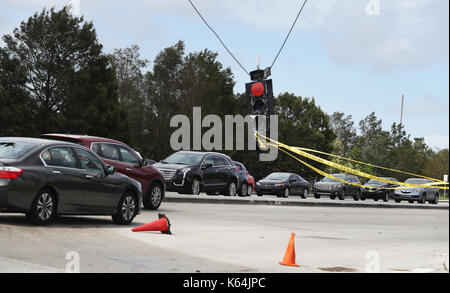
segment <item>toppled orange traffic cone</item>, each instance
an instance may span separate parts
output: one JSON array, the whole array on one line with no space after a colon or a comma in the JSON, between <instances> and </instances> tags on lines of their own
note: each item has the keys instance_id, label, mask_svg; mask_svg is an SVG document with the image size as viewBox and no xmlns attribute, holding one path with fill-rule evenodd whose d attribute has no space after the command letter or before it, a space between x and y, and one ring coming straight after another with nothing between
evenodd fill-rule
<instances>
[{"instance_id":1,"label":"toppled orange traffic cone","mask_svg":"<svg viewBox=\"0 0 450 293\"><path fill-rule=\"evenodd\" d=\"M132 229L133 232L154 231L159 231L164 234L172 234L170 230L171 225L168 218L163 214L158 214L159 219L141 226L136 227Z\"/></svg>"},{"instance_id":2,"label":"toppled orange traffic cone","mask_svg":"<svg viewBox=\"0 0 450 293\"><path fill-rule=\"evenodd\" d=\"M295 248L294 243L295 233L292 233L290 238L288 246L282 262L278 263L286 266L290 266L299 267L299 265L295 263Z\"/></svg>"}]
</instances>

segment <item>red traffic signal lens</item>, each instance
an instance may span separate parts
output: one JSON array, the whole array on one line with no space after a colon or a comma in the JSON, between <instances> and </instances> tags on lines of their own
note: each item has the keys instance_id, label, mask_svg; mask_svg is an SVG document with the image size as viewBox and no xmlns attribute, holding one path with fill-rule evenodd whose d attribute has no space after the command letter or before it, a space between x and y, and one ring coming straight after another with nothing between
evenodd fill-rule
<instances>
[{"instance_id":1,"label":"red traffic signal lens","mask_svg":"<svg viewBox=\"0 0 450 293\"><path fill-rule=\"evenodd\" d=\"M255 82L251 87L251 91L253 95L253 96L258 97L262 96L264 94L265 90L265 89L264 85L260 82Z\"/></svg>"}]
</instances>

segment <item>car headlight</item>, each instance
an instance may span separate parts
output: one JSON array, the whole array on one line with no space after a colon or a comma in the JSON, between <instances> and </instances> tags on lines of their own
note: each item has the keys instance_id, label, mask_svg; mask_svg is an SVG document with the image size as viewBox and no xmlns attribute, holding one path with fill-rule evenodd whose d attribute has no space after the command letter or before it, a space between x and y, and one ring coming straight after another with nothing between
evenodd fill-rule
<instances>
[{"instance_id":1,"label":"car headlight","mask_svg":"<svg viewBox=\"0 0 450 293\"><path fill-rule=\"evenodd\" d=\"M183 169L182 169L178 171L180 173L178 174L185 175L189 170L190 172L191 168L185 168Z\"/></svg>"}]
</instances>

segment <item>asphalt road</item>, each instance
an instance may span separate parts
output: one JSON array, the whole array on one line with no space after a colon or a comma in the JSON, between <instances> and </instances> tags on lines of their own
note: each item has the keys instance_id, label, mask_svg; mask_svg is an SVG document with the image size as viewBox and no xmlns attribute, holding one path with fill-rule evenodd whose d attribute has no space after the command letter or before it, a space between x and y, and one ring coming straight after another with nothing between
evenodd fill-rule
<instances>
[{"instance_id":1,"label":"asphalt road","mask_svg":"<svg viewBox=\"0 0 450 293\"><path fill-rule=\"evenodd\" d=\"M319 207L173 203L164 202L159 211L144 211L135 220L132 226L114 226L109 217L62 217L49 226L39 227L29 225L21 214L0 214L0 272L63 272L71 261L70 252L76 252L80 261L80 272L288 272L294 273L339 271L360 272L372 271L389 272L448 272L449 238L449 210L364 208L346 207ZM165 213L173 224L172 235L165 235L158 232L131 233L131 228L157 219L158 213ZM291 233L295 233L296 260L300 267L286 267L278 264L283 258Z\"/></svg>"}]
</instances>

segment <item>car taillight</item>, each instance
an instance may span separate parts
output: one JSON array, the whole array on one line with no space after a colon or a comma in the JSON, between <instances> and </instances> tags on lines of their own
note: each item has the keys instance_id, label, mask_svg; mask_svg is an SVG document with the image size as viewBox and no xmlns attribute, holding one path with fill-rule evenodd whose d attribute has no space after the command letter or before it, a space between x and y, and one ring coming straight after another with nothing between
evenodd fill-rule
<instances>
[{"instance_id":1,"label":"car taillight","mask_svg":"<svg viewBox=\"0 0 450 293\"><path fill-rule=\"evenodd\" d=\"M239 167L235 166L235 168L238 172L239 171Z\"/></svg>"},{"instance_id":2,"label":"car taillight","mask_svg":"<svg viewBox=\"0 0 450 293\"><path fill-rule=\"evenodd\" d=\"M0 167L0 179L17 179L23 172L23 170L19 168L15 167Z\"/></svg>"}]
</instances>

